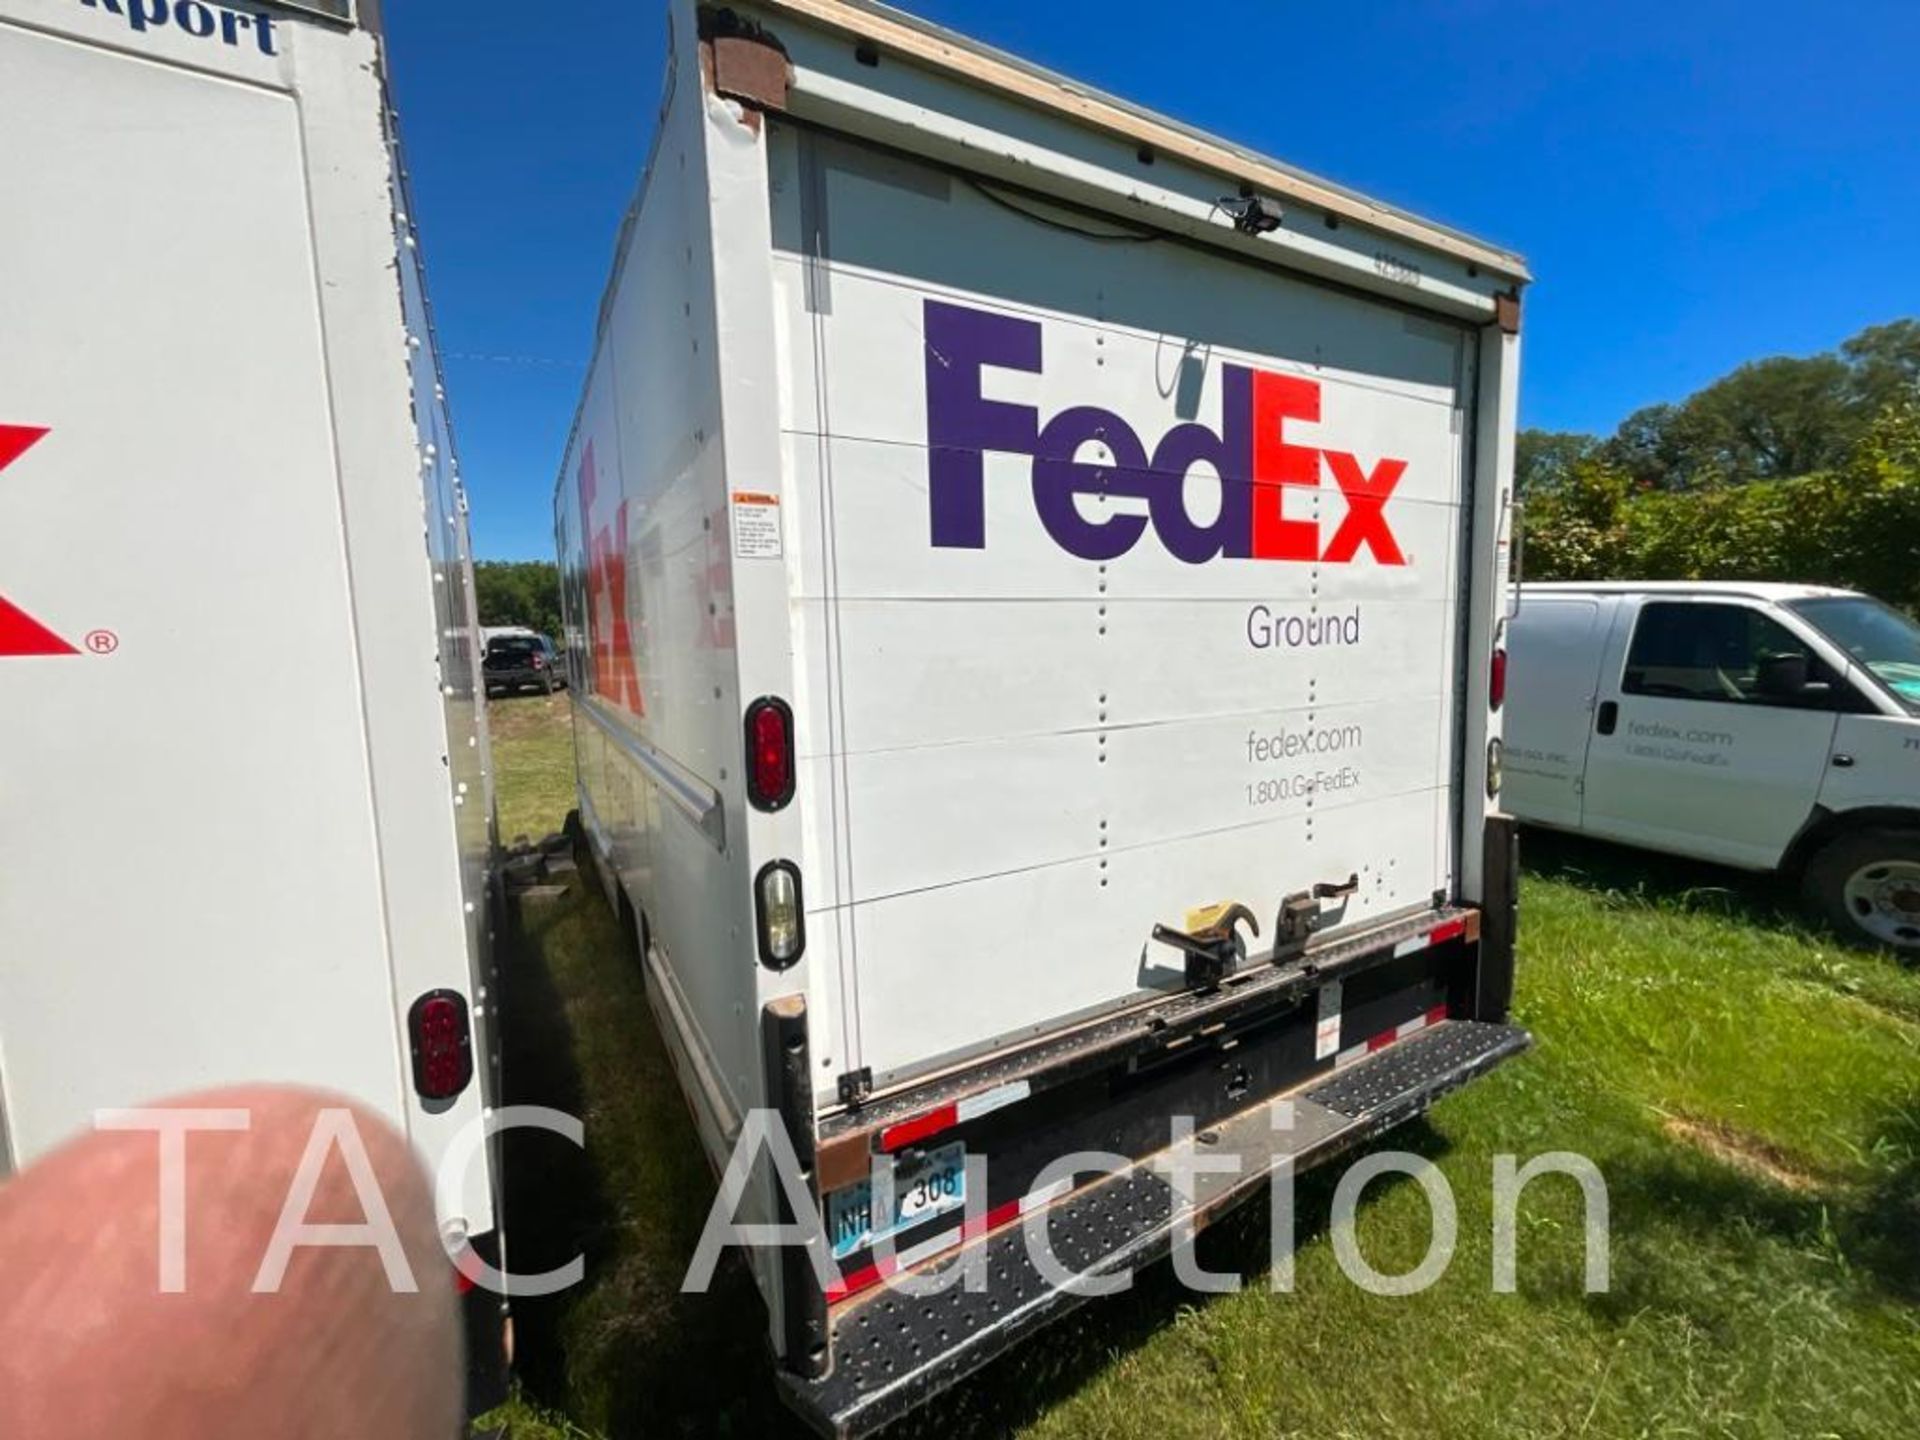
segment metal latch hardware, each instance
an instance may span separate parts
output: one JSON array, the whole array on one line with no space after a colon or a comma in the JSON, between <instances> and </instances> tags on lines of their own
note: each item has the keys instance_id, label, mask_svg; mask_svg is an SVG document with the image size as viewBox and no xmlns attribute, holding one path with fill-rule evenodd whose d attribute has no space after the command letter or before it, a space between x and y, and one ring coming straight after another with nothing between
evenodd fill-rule
<instances>
[{"instance_id":1,"label":"metal latch hardware","mask_svg":"<svg viewBox=\"0 0 1920 1440\"><path fill-rule=\"evenodd\" d=\"M1214 908L1205 924L1188 933L1160 924L1153 926L1152 939L1182 951L1185 957L1185 980L1188 988L1202 990L1214 988L1246 958L1246 942L1236 926L1243 920L1257 939L1261 931L1255 915L1244 904L1233 903Z\"/></svg>"},{"instance_id":2,"label":"metal latch hardware","mask_svg":"<svg viewBox=\"0 0 1920 1440\"><path fill-rule=\"evenodd\" d=\"M1275 927L1274 962L1284 963L1298 956L1314 933L1322 926L1325 918L1324 902L1331 900L1344 901L1357 893L1360 887L1359 875L1355 872L1345 882L1318 882L1308 891L1299 892L1283 898Z\"/></svg>"},{"instance_id":3,"label":"metal latch hardware","mask_svg":"<svg viewBox=\"0 0 1920 1440\"><path fill-rule=\"evenodd\" d=\"M837 1086L840 1102L850 1108L857 1109L872 1092L872 1072L869 1066L857 1070L846 1072L838 1077Z\"/></svg>"}]
</instances>

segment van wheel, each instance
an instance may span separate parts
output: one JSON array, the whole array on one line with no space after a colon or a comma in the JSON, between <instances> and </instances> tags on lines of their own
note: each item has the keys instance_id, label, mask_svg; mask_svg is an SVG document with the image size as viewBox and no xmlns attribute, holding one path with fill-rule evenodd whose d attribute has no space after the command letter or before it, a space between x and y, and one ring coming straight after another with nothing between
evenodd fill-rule
<instances>
[{"instance_id":1,"label":"van wheel","mask_svg":"<svg viewBox=\"0 0 1920 1440\"><path fill-rule=\"evenodd\" d=\"M1855 938L1920 958L1920 833L1868 831L1839 837L1817 853L1806 869L1804 885L1808 901L1837 927Z\"/></svg>"}]
</instances>

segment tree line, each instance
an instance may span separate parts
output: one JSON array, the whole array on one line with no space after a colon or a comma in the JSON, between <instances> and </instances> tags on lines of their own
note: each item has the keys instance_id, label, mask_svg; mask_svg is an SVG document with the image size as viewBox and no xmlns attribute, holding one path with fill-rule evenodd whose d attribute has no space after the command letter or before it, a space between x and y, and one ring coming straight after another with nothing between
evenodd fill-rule
<instances>
[{"instance_id":1,"label":"tree line","mask_svg":"<svg viewBox=\"0 0 1920 1440\"><path fill-rule=\"evenodd\" d=\"M1862 330L1831 353L1751 361L1678 403L1651 406L1629 415L1609 438L1570 432L1522 431L1516 446L1516 480L1525 506L1525 572L1532 579L1716 579L1785 580L1848 586L1912 608L1920 607L1920 567L1915 564L1920 525L1920 321L1904 319Z\"/></svg>"},{"instance_id":2,"label":"tree line","mask_svg":"<svg viewBox=\"0 0 1920 1440\"><path fill-rule=\"evenodd\" d=\"M477 561L474 566L477 607L481 626L522 626L557 639L563 629L558 569L554 561Z\"/></svg>"}]
</instances>

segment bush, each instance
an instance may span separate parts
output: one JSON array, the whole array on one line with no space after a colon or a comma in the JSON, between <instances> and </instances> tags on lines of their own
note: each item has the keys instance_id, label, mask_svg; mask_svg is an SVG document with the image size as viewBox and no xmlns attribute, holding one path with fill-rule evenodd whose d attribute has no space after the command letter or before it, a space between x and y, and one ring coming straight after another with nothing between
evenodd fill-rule
<instances>
[{"instance_id":1,"label":"bush","mask_svg":"<svg viewBox=\"0 0 1920 1440\"><path fill-rule=\"evenodd\" d=\"M1792 479L1710 484L1687 491L1661 490L1636 482L1607 455L1593 455L1571 462L1558 484L1527 496L1525 566L1528 579L1745 579L1830 584L1864 591L1910 609L1920 609L1920 566L1915 565L1915 537L1920 535L1920 404L1900 400L1883 410L1839 467Z\"/></svg>"}]
</instances>

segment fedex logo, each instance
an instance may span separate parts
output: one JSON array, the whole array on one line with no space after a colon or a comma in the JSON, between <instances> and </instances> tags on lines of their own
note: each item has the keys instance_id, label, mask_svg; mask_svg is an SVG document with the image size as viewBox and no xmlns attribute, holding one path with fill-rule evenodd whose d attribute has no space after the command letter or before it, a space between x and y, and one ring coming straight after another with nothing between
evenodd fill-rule
<instances>
[{"instance_id":1,"label":"fedex logo","mask_svg":"<svg viewBox=\"0 0 1920 1440\"><path fill-rule=\"evenodd\" d=\"M1072 406L1043 422L1037 408L985 398L982 381L988 367L1038 374L1043 370L1041 324L927 299L924 311L932 545L943 548L985 548L984 455L993 452L1030 456L1033 498L1041 524L1054 541L1076 557L1105 562L1130 552L1150 527L1170 554L1191 565L1226 558L1349 564L1364 550L1381 566L1407 564L1385 509L1408 464L1388 457L1366 464L1353 454L1290 443L1284 430L1288 422L1319 422L1322 387L1315 381L1228 364L1223 369L1223 417L1219 430L1192 421L1173 426L1148 453L1143 439L1118 415L1095 406ZM1194 465L1204 462L1219 476L1223 499L1217 518L1196 522L1184 504L1185 479ZM1320 487L1329 476L1347 502L1347 514L1325 535L1317 519L1299 514L1299 492ZM1145 501L1146 511L1088 517L1077 497L1103 495ZM1098 442L1113 456L1111 465L1081 460L1081 452Z\"/></svg>"},{"instance_id":2,"label":"fedex logo","mask_svg":"<svg viewBox=\"0 0 1920 1440\"><path fill-rule=\"evenodd\" d=\"M586 561L586 625L593 662L591 683L596 693L634 715L646 714L633 648L627 601L628 503L617 491L602 491L593 442L589 440L577 471L576 480Z\"/></svg>"}]
</instances>

